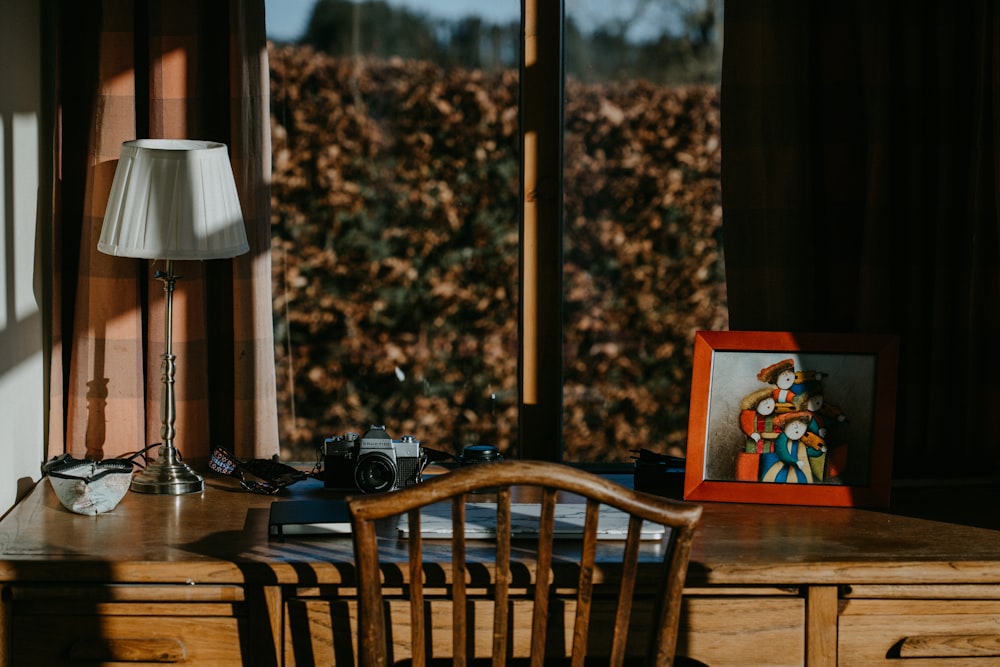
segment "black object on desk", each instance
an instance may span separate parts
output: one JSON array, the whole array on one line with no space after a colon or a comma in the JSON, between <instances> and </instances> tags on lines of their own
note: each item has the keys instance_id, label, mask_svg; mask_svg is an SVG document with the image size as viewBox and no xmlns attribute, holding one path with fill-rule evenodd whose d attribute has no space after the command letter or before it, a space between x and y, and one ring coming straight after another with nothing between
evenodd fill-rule
<instances>
[{"instance_id":1,"label":"black object on desk","mask_svg":"<svg viewBox=\"0 0 1000 667\"><path fill-rule=\"evenodd\" d=\"M683 493L685 470L685 459L653 452L647 449L631 450L635 467L634 472L634 489L674 499L682 499Z\"/></svg>"},{"instance_id":2,"label":"black object on desk","mask_svg":"<svg viewBox=\"0 0 1000 667\"><path fill-rule=\"evenodd\" d=\"M270 508L268 533L270 538L282 539L288 536L319 535L350 535L352 531L348 506L343 498L327 499L273 501Z\"/></svg>"}]
</instances>

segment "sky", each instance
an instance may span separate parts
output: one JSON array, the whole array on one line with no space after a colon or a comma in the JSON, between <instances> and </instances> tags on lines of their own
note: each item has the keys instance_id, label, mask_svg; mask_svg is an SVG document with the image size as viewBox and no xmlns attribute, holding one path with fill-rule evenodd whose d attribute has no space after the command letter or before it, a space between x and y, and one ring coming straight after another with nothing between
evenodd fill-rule
<instances>
[{"instance_id":1,"label":"sky","mask_svg":"<svg viewBox=\"0 0 1000 667\"><path fill-rule=\"evenodd\" d=\"M471 16L478 16L488 23L507 23L520 20L521 0L386 0L390 6L405 7L418 14L425 14L433 18L454 20ZM310 17L312 8L316 0L265 0L265 12L268 37L277 41L293 41L302 34ZM572 0L567 2L566 11L581 29L587 30L617 17L625 17L631 15L641 3L637 0ZM658 37L665 29L676 33L679 24L676 12L677 6L669 0L661 0L645 7L642 20L635 22L628 35L634 39L646 39Z\"/></svg>"},{"instance_id":2,"label":"sky","mask_svg":"<svg viewBox=\"0 0 1000 667\"><path fill-rule=\"evenodd\" d=\"M427 0L388 0L388 4L396 6L404 6L418 13L440 18L461 18L472 15L481 17L488 22L506 22L520 20L520 0ZM265 12L268 37L280 41L292 40L301 35L308 21L315 0L265 0Z\"/></svg>"}]
</instances>

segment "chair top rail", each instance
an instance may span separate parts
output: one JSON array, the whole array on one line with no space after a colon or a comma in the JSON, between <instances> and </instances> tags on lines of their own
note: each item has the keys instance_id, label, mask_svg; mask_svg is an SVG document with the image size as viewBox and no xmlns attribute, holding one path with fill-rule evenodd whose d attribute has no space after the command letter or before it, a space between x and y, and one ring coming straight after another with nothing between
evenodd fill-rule
<instances>
[{"instance_id":1,"label":"chair top rail","mask_svg":"<svg viewBox=\"0 0 1000 667\"><path fill-rule=\"evenodd\" d=\"M533 486L554 489L595 499L601 503L663 525L672 526L696 524L703 509L698 505L678 501L631 489L587 471L562 464L539 461L518 460L461 467L449 472L431 477L416 487L409 487L403 491L419 489L419 493L390 492L385 494L354 495L347 498L354 518L365 520L378 520L404 513L425 505L448 500L458 493L469 493L495 487Z\"/></svg>"}]
</instances>

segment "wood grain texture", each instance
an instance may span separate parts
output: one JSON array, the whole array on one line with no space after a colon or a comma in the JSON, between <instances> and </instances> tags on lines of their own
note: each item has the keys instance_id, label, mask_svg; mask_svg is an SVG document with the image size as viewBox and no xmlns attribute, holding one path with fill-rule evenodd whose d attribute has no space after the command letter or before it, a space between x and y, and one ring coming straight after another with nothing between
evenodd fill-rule
<instances>
[{"instance_id":1,"label":"wood grain texture","mask_svg":"<svg viewBox=\"0 0 1000 667\"><path fill-rule=\"evenodd\" d=\"M875 667L894 664L910 659L916 664L931 664L942 667L992 664L1000 659L1000 589L995 600L971 600L867 599L842 602L839 623L839 664L845 667Z\"/></svg>"},{"instance_id":2,"label":"wood grain texture","mask_svg":"<svg viewBox=\"0 0 1000 667\"><path fill-rule=\"evenodd\" d=\"M806 593L806 616L809 630L806 651L806 663L808 667L837 667L837 608L838 590L836 586L809 586Z\"/></svg>"},{"instance_id":3,"label":"wood grain texture","mask_svg":"<svg viewBox=\"0 0 1000 667\"><path fill-rule=\"evenodd\" d=\"M0 664L24 664L23 653L51 640L31 628L78 627L96 636L142 639L134 631L153 613L168 630L191 630L196 636L184 639L187 653L240 664L246 654L262 665L350 664L355 660L356 574L351 537L268 540L266 523L271 502L331 498L331 492L314 480L294 485L278 497L248 495L230 479L207 474L205 493L179 497L130 494L112 512L92 518L67 512L44 479L0 521L0 633ZM799 666L827 654L830 637L836 635L838 665L899 664L899 654L929 646L988 646L1000 625L1000 532L982 526L995 504L977 503L976 489L929 494L898 494L918 502L884 510L705 503L688 567L677 650L712 667ZM465 545L470 564L463 572L468 600L478 609L482 595L502 581L507 593L511 642L520 642L530 624L530 591L537 576L537 555L515 543L505 567L496 568L497 544L491 541L470 541ZM603 602L621 586L620 543L596 543L593 564L594 607L602 621L590 623L586 635L610 643L615 617ZM439 609L453 582L451 543L446 540L424 540L421 573L430 602ZM555 540L551 579L555 591L579 585L579 541ZM384 532L379 539L389 547L385 589L390 598L411 580L405 541L386 540ZM656 546L643 542L635 571L637 591L652 591L660 575ZM480 610L469 632L470 641L494 637L491 611ZM991 657L926 658L942 665L971 666L999 660ZM451 641L450 608L430 623ZM572 642L572 616L553 636ZM510 501L538 503L541 496L519 491ZM227 641L226 655L217 654L205 637ZM584 502L578 495L558 494L558 502ZM929 508L936 520L921 519L918 513ZM943 521L949 503L954 522ZM630 475L608 477L628 484ZM472 634L485 618L492 624Z\"/></svg>"}]
</instances>

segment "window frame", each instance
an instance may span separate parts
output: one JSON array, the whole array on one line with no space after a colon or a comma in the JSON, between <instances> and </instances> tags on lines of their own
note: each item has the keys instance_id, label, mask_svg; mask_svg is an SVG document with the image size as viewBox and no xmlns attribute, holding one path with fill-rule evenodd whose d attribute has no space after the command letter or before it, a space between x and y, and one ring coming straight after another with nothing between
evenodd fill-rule
<instances>
[{"instance_id":1,"label":"window frame","mask_svg":"<svg viewBox=\"0 0 1000 667\"><path fill-rule=\"evenodd\" d=\"M519 317L518 400L519 415L517 453L522 458L561 461L563 438L563 321L563 120L564 81L563 40L564 0L522 0L522 37L520 61L521 121L519 131L521 144L520 281Z\"/></svg>"}]
</instances>

